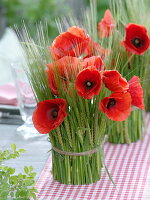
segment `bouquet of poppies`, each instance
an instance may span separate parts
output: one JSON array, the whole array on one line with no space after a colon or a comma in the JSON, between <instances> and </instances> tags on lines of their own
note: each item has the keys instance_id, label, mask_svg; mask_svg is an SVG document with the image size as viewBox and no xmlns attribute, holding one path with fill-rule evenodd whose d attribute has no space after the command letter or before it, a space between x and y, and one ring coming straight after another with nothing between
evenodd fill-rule
<instances>
[{"instance_id":1,"label":"bouquet of poppies","mask_svg":"<svg viewBox=\"0 0 150 200\"><path fill-rule=\"evenodd\" d=\"M121 0L112 0L110 3L111 13L109 9L105 12L104 17L99 23L98 27L100 33L103 28L103 35L99 34L101 43L105 39L105 44L111 41L110 45L112 50L110 58L107 64L108 67L117 69L128 81L135 75L139 77L143 88L144 88L146 109L147 107L148 101L149 69L150 67L149 62L150 50L149 52L150 38L148 32L150 31L150 27L147 18L149 15L149 5L146 0L142 0L140 4L137 0L126 0L122 2ZM109 141L115 143L128 143L135 142L143 137L144 116L142 110L144 110L143 104L140 100L144 93L139 92L135 96L136 102L132 105L136 106L128 119L124 122L117 124L113 123L112 127L108 131ZM134 79L138 84L138 79Z\"/></svg>"},{"instance_id":2,"label":"bouquet of poppies","mask_svg":"<svg viewBox=\"0 0 150 200\"><path fill-rule=\"evenodd\" d=\"M25 41L23 44L27 58L27 65L25 69L34 92L37 102L37 107L33 114L33 123L36 129L42 134L48 134L52 147L52 171L54 179L62 183L69 184L87 184L95 182L101 178L101 169L104 165L103 148L103 144L106 134L119 124L126 122L131 113L134 112L133 106L144 110L143 95L143 91L141 86L139 77L135 74L128 80L119 73L120 69L117 65L122 64L122 68L125 68L125 64L123 64L121 53L116 54L116 50L113 49L114 45L118 45L119 51L122 47L119 42L119 46L115 32L116 23L108 9L104 17L98 25L98 31L96 21L92 22L90 28L85 28L81 27L77 24L69 27L58 35L51 44L45 35L41 26L38 30L39 36L37 41L33 40L26 29L24 29L24 34L19 36ZM130 45L128 41L128 32L125 39L122 43L125 47L131 49L131 46L140 46L140 38L135 38L131 34ZM91 8L92 17L96 11L94 5L96 1L92 1ZM136 25L129 25L127 29L136 28ZM113 124L108 130L108 122ZM105 41L105 37L110 37L111 39ZM102 38L101 45L98 36ZM96 18L91 17L93 21ZM124 130L123 126L120 131ZM128 55L123 58L126 59Z\"/></svg>"}]
</instances>

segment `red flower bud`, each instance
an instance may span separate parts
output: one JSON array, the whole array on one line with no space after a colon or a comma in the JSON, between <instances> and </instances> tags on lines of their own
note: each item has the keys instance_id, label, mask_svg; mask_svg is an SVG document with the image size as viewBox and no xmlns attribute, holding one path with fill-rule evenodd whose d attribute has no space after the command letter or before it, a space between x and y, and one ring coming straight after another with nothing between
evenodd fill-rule
<instances>
[{"instance_id":1,"label":"red flower bud","mask_svg":"<svg viewBox=\"0 0 150 200\"><path fill-rule=\"evenodd\" d=\"M116 23L115 20L114 20L112 15L109 9L108 8L105 12L104 17L98 24L98 34L100 38L102 38L109 37L112 33L115 27L116 27Z\"/></svg>"}]
</instances>

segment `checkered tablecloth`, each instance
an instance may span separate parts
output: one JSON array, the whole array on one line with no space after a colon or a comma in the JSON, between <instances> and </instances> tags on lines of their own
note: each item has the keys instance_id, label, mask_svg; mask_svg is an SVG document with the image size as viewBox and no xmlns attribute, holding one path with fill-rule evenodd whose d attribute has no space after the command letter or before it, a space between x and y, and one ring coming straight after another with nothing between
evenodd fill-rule
<instances>
[{"instance_id":1,"label":"checkered tablecloth","mask_svg":"<svg viewBox=\"0 0 150 200\"><path fill-rule=\"evenodd\" d=\"M121 144L115 145L108 143L104 144L105 158L105 162L108 169L116 185L116 189L113 185L104 169L102 171L102 176L101 180L93 184L85 185L65 185L53 180L51 173L51 155L49 158L37 182L36 187L38 189L39 193L37 197L38 200L89 200L87 199L96 200L150 200L150 116L147 116L147 127L145 131L145 135L143 140L129 145L123 144L122 146Z\"/></svg>"}]
</instances>

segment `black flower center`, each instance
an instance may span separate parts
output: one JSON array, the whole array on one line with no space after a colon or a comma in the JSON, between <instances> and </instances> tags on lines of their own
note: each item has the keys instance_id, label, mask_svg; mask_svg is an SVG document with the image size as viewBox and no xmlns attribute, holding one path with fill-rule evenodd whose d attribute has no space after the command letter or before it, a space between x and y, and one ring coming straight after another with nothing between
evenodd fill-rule
<instances>
[{"instance_id":1,"label":"black flower center","mask_svg":"<svg viewBox=\"0 0 150 200\"><path fill-rule=\"evenodd\" d=\"M142 45L142 43L140 39L136 37L132 40L131 39L132 44L137 48L141 47Z\"/></svg>"},{"instance_id":2,"label":"black flower center","mask_svg":"<svg viewBox=\"0 0 150 200\"><path fill-rule=\"evenodd\" d=\"M52 119L54 119L54 121L57 117L58 115L58 111L59 110L56 109L52 110L51 115Z\"/></svg>"},{"instance_id":3,"label":"black flower center","mask_svg":"<svg viewBox=\"0 0 150 200\"><path fill-rule=\"evenodd\" d=\"M89 81L87 81L86 80L85 85L87 89L91 89L93 86L93 82Z\"/></svg>"},{"instance_id":4,"label":"black flower center","mask_svg":"<svg viewBox=\"0 0 150 200\"><path fill-rule=\"evenodd\" d=\"M112 107L116 104L116 100L114 98L110 98L112 99L109 99L109 101L107 105L107 109L111 108Z\"/></svg>"}]
</instances>

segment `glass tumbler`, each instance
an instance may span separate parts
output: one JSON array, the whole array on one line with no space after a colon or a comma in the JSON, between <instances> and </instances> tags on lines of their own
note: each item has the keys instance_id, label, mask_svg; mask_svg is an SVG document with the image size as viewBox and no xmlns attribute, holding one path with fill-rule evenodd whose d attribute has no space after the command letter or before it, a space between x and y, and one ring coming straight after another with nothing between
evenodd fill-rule
<instances>
[{"instance_id":1,"label":"glass tumbler","mask_svg":"<svg viewBox=\"0 0 150 200\"><path fill-rule=\"evenodd\" d=\"M36 101L33 92L31 88L25 72L23 68L23 64L18 62L14 62L16 63L11 63L11 69L13 78L15 83L17 94L18 100L18 104L21 116L24 122L24 124L17 128L17 133L22 135L25 139L31 138L36 136L40 136L40 135L34 127L32 121L32 114L36 107Z\"/></svg>"}]
</instances>

